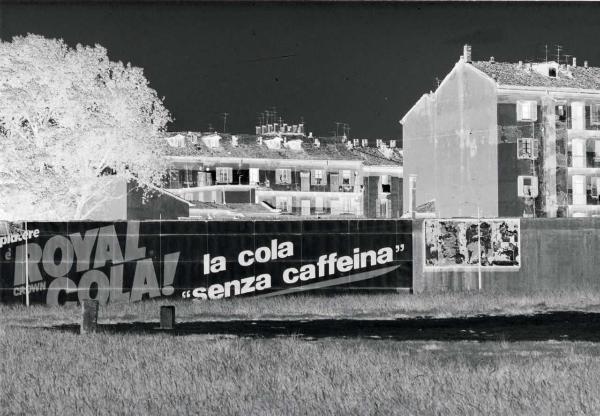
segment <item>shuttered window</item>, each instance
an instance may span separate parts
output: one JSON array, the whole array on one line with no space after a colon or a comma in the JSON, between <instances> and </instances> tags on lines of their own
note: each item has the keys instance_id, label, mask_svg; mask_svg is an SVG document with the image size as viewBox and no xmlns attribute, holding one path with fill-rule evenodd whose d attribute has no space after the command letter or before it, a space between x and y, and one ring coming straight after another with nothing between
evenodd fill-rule
<instances>
[{"instance_id":1,"label":"shuttered window","mask_svg":"<svg viewBox=\"0 0 600 416\"><path fill-rule=\"evenodd\" d=\"M517 121L537 121L537 105L536 101L524 100L518 100L517 103Z\"/></svg>"},{"instance_id":2,"label":"shuttered window","mask_svg":"<svg viewBox=\"0 0 600 416\"><path fill-rule=\"evenodd\" d=\"M276 169L276 184L291 184L291 169Z\"/></svg>"},{"instance_id":3,"label":"shuttered window","mask_svg":"<svg viewBox=\"0 0 600 416\"><path fill-rule=\"evenodd\" d=\"M216 168L217 183L231 183L232 181L232 168Z\"/></svg>"},{"instance_id":4,"label":"shuttered window","mask_svg":"<svg viewBox=\"0 0 600 416\"><path fill-rule=\"evenodd\" d=\"M539 141L535 139L531 138L519 138L517 141L517 159L537 159L538 157L539 145Z\"/></svg>"},{"instance_id":5,"label":"shuttered window","mask_svg":"<svg viewBox=\"0 0 600 416\"><path fill-rule=\"evenodd\" d=\"M326 185L327 183L327 179L326 172L322 169L317 169L312 171L311 180L311 185Z\"/></svg>"}]
</instances>

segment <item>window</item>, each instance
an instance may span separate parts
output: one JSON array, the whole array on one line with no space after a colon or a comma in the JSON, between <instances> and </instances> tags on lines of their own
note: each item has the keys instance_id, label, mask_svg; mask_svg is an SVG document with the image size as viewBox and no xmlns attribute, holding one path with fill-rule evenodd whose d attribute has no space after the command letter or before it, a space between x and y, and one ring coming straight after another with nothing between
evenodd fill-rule
<instances>
[{"instance_id":1,"label":"window","mask_svg":"<svg viewBox=\"0 0 600 416\"><path fill-rule=\"evenodd\" d=\"M537 159L538 155L538 140L531 138L519 138L517 141L517 159Z\"/></svg>"},{"instance_id":2,"label":"window","mask_svg":"<svg viewBox=\"0 0 600 416\"><path fill-rule=\"evenodd\" d=\"M566 110L566 106L564 105L558 105L556 108L556 113L557 117L560 122L565 122L567 118Z\"/></svg>"},{"instance_id":3,"label":"window","mask_svg":"<svg viewBox=\"0 0 600 416\"><path fill-rule=\"evenodd\" d=\"M193 171L187 168L181 172L183 172L183 177L182 181L186 188L187 187L192 187L193 185Z\"/></svg>"},{"instance_id":4,"label":"window","mask_svg":"<svg viewBox=\"0 0 600 416\"><path fill-rule=\"evenodd\" d=\"M342 181L341 185L346 186L351 185L351 171L349 170L343 170L342 172L341 170Z\"/></svg>"},{"instance_id":5,"label":"window","mask_svg":"<svg viewBox=\"0 0 600 416\"><path fill-rule=\"evenodd\" d=\"M169 187L172 188L179 188L180 186L179 175L179 171L177 170L170 170L169 173Z\"/></svg>"},{"instance_id":6,"label":"window","mask_svg":"<svg viewBox=\"0 0 600 416\"><path fill-rule=\"evenodd\" d=\"M600 189L600 177L595 177L591 178L592 183L591 196L595 198L598 198Z\"/></svg>"},{"instance_id":7,"label":"window","mask_svg":"<svg viewBox=\"0 0 600 416\"><path fill-rule=\"evenodd\" d=\"M283 212L291 212L292 210L292 204L291 197L285 196L278 197L280 196L276 197L276 208L281 210Z\"/></svg>"},{"instance_id":8,"label":"window","mask_svg":"<svg viewBox=\"0 0 600 416\"><path fill-rule=\"evenodd\" d=\"M388 175L383 175L382 174L380 184L381 182L381 192L384 193L389 193L391 192L390 181L390 176Z\"/></svg>"},{"instance_id":9,"label":"window","mask_svg":"<svg viewBox=\"0 0 600 416\"><path fill-rule=\"evenodd\" d=\"M537 105L536 101L523 101L519 100L521 101L517 101L517 121L537 121Z\"/></svg>"},{"instance_id":10,"label":"window","mask_svg":"<svg viewBox=\"0 0 600 416\"><path fill-rule=\"evenodd\" d=\"M572 179L573 201L573 205L587 205L586 186L587 188L586 181L586 177L583 175L573 175Z\"/></svg>"},{"instance_id":11,"label":"window","mask_svg":"<svg viewBox=\"0 0 600 416\"><path fill-rule=\"evenodd\" d=\"M318 195L315 199L315 212L319 212L317 213L323 212L324 208L323 202L323 198L319 196Z\"/></svg>"},{"instance_id":12,"label":"window","mask_svg":"<svg viewBox=\"0 0 600 416\"><path fill-rule=\"evenodd\" d=\"M318 170L313 170L311 178L311 184L314 185L325 185L327 184L326 177L324 170L320 169L316 169Z\"/></svg>"},{"instance_id":13,"label":"window","mask_svg":"<svg viewBox=\"0 0 600 416\"><path fill-rule=\"evenodd\" d=\"M249 171L249 183L250 185L254 185L259 183L259 169L257 168L250 168Z\"/></svg>"},{"instance_id":14,"label":"window","mask_svg":"<svg viewBox=\"0 0 600 416\"><path fill-rule=\"evenodd\" d=\"M232 168L221 168L217 167L216 170L217 179L217 183L231 183L232 181Z\"/></svg>"},{"instance_id":15,"label":"window","mask_svg":"<svg viewBox=\"0 0 600 416\"><path fill-rule=\"evenodd\" d=\"M291 169L276 169L276 184L291 184Z\"/></svg>"},{"instance_id":16,"label":"window","mask_svg":"<svg viewBox=\"0 0 600 416\"><path fill-rule=\"evenodd\" d=\"M301 215L304 216L309 216L311 213L311 201L307 199L308 200L301 200Z\"/></svg>"},{"instance_id":17,"label":"window","mask_svg":"<svg viewBox=\"0 0 600 416\"><path fill-rule=\"evenodd\" d=\"M391 201L387 199L379 199L377 200L378 204L378 208L377 217L380 218L391 218Z\"/></svg>"},{"instance_id":18,"label":"window","mask_svg":"<svg viewBox=\"0 0 600 416\"><path fill-rule=\"evenodd\" d=\"M571 102L571 128L577 130L585 130L585 102Z\"/></svg>"},{"instance_id":19,"label":"window","mask_svg":"<svg viewBox=\"0 0 600 416\"><path fill-rule=\"evenodd\" d=\"M572 167L586 167L586 143L585 139L572 139Z\"/></svg>"},{"instance_id":20,"label":"window","mask_svg":"<svg viewBox=\"0 0 600 416\"><path fill-rule=\"evenodd\" d=\"M533 176L518 176L518 197L535 198L538 196L538 182L537 177Z\"/></svg>"},{"instance_id":21,"label":"window","mask_svg":"<svg viewBox=\"0 0 600 416\"><path fill-rule=\"evenodd\" d=\"M593 125L600 125L600 104L592 104L590 107L590 124Z\"/></svg>"}]
</instances>

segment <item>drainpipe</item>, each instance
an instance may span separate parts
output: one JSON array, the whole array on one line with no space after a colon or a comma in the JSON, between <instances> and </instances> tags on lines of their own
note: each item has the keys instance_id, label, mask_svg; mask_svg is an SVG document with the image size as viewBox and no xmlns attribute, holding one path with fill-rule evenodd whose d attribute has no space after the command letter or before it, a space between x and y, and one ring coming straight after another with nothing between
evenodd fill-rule
<instances>
[{"instance_id":1,"label":"drainpipe","mask_svg":"<svg viewBox=\"0 0 600 416\"><path fill-rule=\"evenodd\" d=\"M410 218L414 219L416 216L416 185L417 175L415 174L410 174L409 177L409 208Z\"/></svg>"}]
</instances>

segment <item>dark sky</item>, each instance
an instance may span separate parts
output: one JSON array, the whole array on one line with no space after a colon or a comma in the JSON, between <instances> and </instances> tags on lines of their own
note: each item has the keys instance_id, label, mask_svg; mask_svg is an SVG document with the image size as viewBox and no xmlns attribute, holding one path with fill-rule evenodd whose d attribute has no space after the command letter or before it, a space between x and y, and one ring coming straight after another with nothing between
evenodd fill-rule
<instances>
[{"instance_id":1,"label":"dark sky","mask_svg":"<svg viewBox=\"0 0 600 416\"><path fill-rule=\"evenodd\" d=\"M258 113L273 106L289 122L304 117L308 130L325 136L335 129L335 121L350 123L352 137L395 138L402 134L398 121L420 96L434 87L436 77L443 78L457 60L466 41L473 44L473 59L488 59L492 54L497 60L514 61L544 57L544 43L555 56L555 44L563 45L565 53L577 56L580 64L585 58L593 65L600 65L600 4L509 4L505 3L417 4L347 4L155 3L0 3L0 35L3 41L28 32L64 39L70 45L99 43L107 48L111 58L143 67L152 87L156 89L175 118L169 130L206 130L209 123L222 130L221 112L230 112L227 131L252 133Z\"/></svg>"}]
</instances>

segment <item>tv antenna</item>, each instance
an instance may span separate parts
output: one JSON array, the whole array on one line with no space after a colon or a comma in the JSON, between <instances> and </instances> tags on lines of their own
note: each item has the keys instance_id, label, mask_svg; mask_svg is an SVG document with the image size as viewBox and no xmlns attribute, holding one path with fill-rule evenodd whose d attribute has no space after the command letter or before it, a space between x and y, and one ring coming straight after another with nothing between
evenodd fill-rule
<instances>
[{"instance_id":1,"label":"tv antenna","mask_svg":"<svg viewBox=\"0 0 600 416\"><path fill-rule=\"evenodd\" d=\"M341 122L335 122L336 126L335 137L337 138L338 136L339 126L345 124Z\"/></svg>"},{"instance_id":2,"label":"tv antenna","mask_svg":"<svg viewBox=\"0 0 600 416\"><path fill-rule=\"evenodd\" d=\"M563 49L562 45L558 44L556 45L557 55L557 63L560 63L560 53L562 49L563 51Z\"/></svg>"},{"instance_id":3,"label":"tv antenna","mask_svg":"<svg viewBox=\"0 0 600 416\"><path fill-rule=\"evenodd\" d=\"M545 49L545 61L547 64L548 60L548 45L546 44L544 45Z\"/></svg>"},{"instance_id":4,"label":"tv antenna","mask_svg":"<svg viewBox=\"0 0 600 416\"><path fill-rule=\"evenodd\" d=\"M227 117L231 114L229 113L225 112L221 114L223 118L223 133L227 132L226 131L226 125Z\"/></svg>"},{"instance_id":5,"label":"tv antenna","mask_svg":"<svg viewBox=\"0 0 600 416\"><path fill-rule=\"evenodd\" d=\"M345 135L347 139L349 137L350 125L346 123L343 124L344 132L344 137Z\"/></svg>"}]
</instances>

